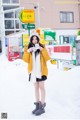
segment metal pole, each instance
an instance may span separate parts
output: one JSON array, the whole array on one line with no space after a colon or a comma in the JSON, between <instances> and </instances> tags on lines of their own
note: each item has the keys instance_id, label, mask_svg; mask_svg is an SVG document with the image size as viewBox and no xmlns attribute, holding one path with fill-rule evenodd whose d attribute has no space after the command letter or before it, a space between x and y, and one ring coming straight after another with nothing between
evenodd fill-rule
<instances>
[{"instance_id":1,"label":"metal pole","mask_svg":"<svg viewBox=\"0 0 80 120\"><path fill-rule=\"evenodd\" d=\"M78 7L79 13L78 11L79 15L79 29L80 27L80 0L78 0L79 4L78 2Z\"/></svg>"},{"instance_id":2,"label":"metal pole","mask_svg":"<svg viewBox=\"0 0 80 120\"><path fill-rule=\"evenodd\" d=\"M37 3L38 7L38 27L40 27L40 8L39 3Z\"/></svg>"},{"instance_id":3,"label":"metal pole","mask_svg":"<svg viewBox=\"0 0 80 120\"><path fill-rule=\"evenodd\" d=\"M28 27L28 34L30 37L30 29Z\"/></svg>"},{"instance_id":4,"label":"metal pole","mask_svg":"<svg viewBox=\"0 0 80 120\"><path fill-rule=\"evenodd\" d=\"M57 69L59 69L59 60L57 60Z\"/></svg>"}]
</instances>

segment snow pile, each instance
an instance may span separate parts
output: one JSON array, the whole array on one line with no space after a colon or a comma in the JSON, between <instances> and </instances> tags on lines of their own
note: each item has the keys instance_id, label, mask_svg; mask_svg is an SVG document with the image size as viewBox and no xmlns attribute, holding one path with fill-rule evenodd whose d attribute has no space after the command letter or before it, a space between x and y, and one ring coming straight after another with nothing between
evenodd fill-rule
<instances>
[{"instance_id":1,"label":"snow pile","mask_svg":"<svg viewBox=\"0 0 80 120\"><path fill-rule=\"evenodd\" d=\"M54 114L56 111L57 115L61 114L60 115L58 118L60 118L61 115L61 120L62 118L73 119L73 118L76 119L80 118L80 93L79 95L80 91L80 73L79 75L80 66L78 67L76 67L68 71L64 71L58 70L53 67L53 69L50 65L49 68L49 72L48 81L50 82L47 82L47 89L48 87L47 91L49 98L50 98L54 101L52 103ZM54 118L56 118L56 115L54 115Z\"/></svg>"},{"instance_id":2,"label":"snow pile","mask_svg":"<svg viewBox=\"0 0 80 120\"><path fill-rule=\"evenodd\" d=\"M17 119L28 120L35 119L39 120L46 119L68 119L80 119L80 75L79 70L80 72L80 67L76 67L68 71L62 71L57 69L56 65L52 65L49 61L47 64L48 64L49 73L48 78L46 82L46 103L47 101L46 113L38 117L32 115L31 112L34 108L33 102L35 101L34 94L34 86L28 82L28 75L27 68L27 64L20 59L18 59L10 63L4 55L2 56L0 56L0 113L5 113L7 112L9 120L10 119Z\"/></svg>"}]
</instances>

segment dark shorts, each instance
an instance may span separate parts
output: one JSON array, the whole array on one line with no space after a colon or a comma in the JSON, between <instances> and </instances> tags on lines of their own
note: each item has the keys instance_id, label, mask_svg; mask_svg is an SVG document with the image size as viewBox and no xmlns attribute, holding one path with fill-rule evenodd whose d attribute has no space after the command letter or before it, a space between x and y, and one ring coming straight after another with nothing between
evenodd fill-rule
<instances>
[{"instance_id":1,"label":"dark shorts","mask_svg":"<svg viewBox=\"0 0 80 120\"><path fill-rule=\"evenodd\" d=\"M39 82L47 80L47 76L43 75L41 79L40 78L36 78L36 81Z\"/></svg>"},{"instance_id":2,"label":"dark shorts","mask_svg":"<svg viewBox=\"0 0 80 120\"><path fill-rule=\"evenodd\" d=\"M40 78L36 78L36 82L39 82L47 80L47 76L43 75L41 78L40 80ZM30 82L31 75L30 73L29 76L29 80Z\"/></svg>"}]
</instances>

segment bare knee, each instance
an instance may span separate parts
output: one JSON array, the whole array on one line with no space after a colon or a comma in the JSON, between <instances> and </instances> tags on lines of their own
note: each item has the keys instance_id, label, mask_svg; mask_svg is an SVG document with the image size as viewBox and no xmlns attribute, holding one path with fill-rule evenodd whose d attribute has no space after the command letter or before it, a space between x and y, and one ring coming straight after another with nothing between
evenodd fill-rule
<instances>
[{"instance_id":1,"label":"bare knee","mask_svg":"<svg viewBox=\"0 0 80 120\"><path fill-rule=\"evenodd\" d=\"M37 90L39 89L39 84L37 82L34 84L35 90Z\"/></svg>"},{"instance_id":2,"label":"bare knee","mask_svg":"<svg viewBox=\"0 0 80 120\"><path fill-rule=\"evenodd\" d=\"M44 83L45 82L40 82L39 85L40 90L45 90Z\"/></svg>"}]
</instances>

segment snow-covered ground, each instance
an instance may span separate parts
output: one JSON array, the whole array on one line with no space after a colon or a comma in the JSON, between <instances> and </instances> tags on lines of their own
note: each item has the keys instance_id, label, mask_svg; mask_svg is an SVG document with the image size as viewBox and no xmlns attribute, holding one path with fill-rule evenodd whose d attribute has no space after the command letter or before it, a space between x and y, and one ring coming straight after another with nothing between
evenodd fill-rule
<instances>
[{"instance_id":1,"label":"snow-covered ground","mask_svg":"<svg viewBox=\"0 0 80 120\"><path fill-rule=\"evenodd\" d=\"M28 82L27 64L21 60L16 60L12 62L9 62L5 56L3 55L1 56L0 57L0 119L1 117L1 113L7 113L8 115L8 119L13 120L11 119L19 120L17 119L26 120L50 120L50 119L54 120L55 119L60 120L64 119L63 120L67 119L68 120L74 119L76 120L80 120L80 67L76 67L68 71L63 71L59 69L57 69L56 65L53 65L49 62L47 63L49 72L48 78L46 82L46 102L47 104L46 109L46 113L40 116L35 116L31 114L31 112L34 108L35 107L33 103L35 101L34 94L34 87L32 83Z\"/></svg>"}]
</instances>

